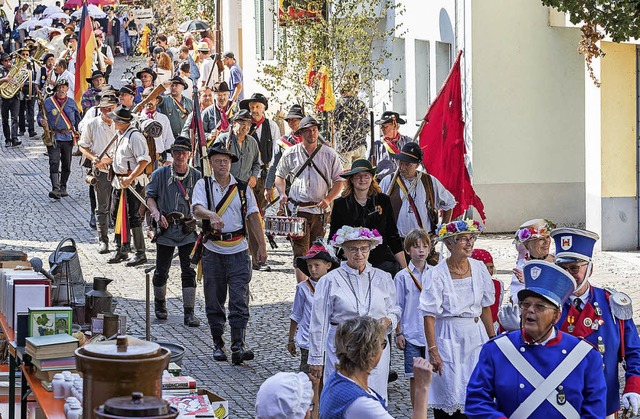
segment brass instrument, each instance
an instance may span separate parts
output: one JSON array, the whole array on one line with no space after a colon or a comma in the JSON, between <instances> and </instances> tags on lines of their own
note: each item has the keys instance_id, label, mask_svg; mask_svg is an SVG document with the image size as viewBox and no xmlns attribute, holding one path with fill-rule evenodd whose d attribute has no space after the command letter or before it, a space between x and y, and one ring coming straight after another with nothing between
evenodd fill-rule
<instances>
[{"instance_id":1,"label":"brass instrument","mask_svg":"<svg viewBox=\"0 0 640 419\"><path fill-rule=\"evenodd\" d=\"M44 104L44 99L41 91L37 88L37 96L38 104L43 120L43 131L42 140L45 146L49 147L50 146L55 146L55 138L48 124L47 116L46 111Z\"/></svg>"},{"instance_id":2,"label":"brass instrument","mask_svg":"<svg viewBox=\"0 0 640 419\"><path fill-rule=\"evenodd\" d=\"M30 71L27 68L27 64L32 60L40 64L43 56L44 56L48 49L47 45L42 40L38 39L36 42L36 46L32 57L26 58L14 52L14 62L7 76L12 78L10 81L0 84L0 97L4 99L9 99L13 98L31 77Z\"/></svg>"}]
</instances>

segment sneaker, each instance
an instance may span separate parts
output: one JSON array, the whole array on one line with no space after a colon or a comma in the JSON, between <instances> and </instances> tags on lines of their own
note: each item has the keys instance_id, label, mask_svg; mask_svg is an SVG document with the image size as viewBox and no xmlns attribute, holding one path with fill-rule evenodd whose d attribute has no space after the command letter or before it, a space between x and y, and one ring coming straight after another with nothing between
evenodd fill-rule
<instances>
[{"instance_id":1,"label":"sneaker","mask_svg":"<svg viewBox=\"0 0 640 419\"><path fill-rule=\"evenodd\" d=\"M29 133L29 137L32 138L37 136L37 134L34 130L34 132Z\"/></svg>"},{"instance_id":2,"label":"sneaker","mask_svg":"<svg viewBox=\"0 0 640 419\"><path fill-rule=\"evenodd\" d=\"M265 272L271 272L271 267L264 263L262 264L255 264L252 266L253 270Z\"/></svg>"}]
</instances>

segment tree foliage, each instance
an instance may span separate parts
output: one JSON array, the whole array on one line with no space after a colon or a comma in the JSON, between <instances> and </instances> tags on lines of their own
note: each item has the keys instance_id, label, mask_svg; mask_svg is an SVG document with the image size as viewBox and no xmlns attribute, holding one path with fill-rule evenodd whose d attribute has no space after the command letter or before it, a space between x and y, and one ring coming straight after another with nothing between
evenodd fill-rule
<instances>
[{"instance_id":1,"label":"tree foliage","mask_svg":"<svg viewBox=\"0 0 640 419\"><path fill-rule=\"evenodd\" d=\"M341 89L354 81L350 75L354 73L359 74L360 86L367 91L372 91L374 81L389 79L389 63L392 58L391 43L394 36L402 36L399 25L395 23L395 18L403 13L403 7L392 0L334 0L329 3L328 19L314 17L301 20L288 17L280 17L283 24L279 26L277 46L274 51L274 61L262 64L262 73L258 80L268 91L290 103L307 104L306 109L311 109L308 105L314 103L319 88L318 84L306 85L308 70L317 71L323 66L327 67L334 92L337 97Z\"/></svg>"}]
</instances>

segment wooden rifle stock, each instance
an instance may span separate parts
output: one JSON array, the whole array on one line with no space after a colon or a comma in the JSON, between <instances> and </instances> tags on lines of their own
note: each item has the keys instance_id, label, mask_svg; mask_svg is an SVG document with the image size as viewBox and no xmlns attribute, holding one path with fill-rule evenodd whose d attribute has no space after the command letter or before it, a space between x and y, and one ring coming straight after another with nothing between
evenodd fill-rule
<instances>
[{"instance_id":1,"label":"wooden rifle stock","mask_svg":"<svg viewBox=\"0 0 640 419\"><path fill-rule=\"evenodd\" d=\"M166 91L166 89L163 84L159 84L159 85L155 87L151 94L132 108L131 113L137 113L141 111L148 102L155 99Z\"/></svg>"}]
</instances>

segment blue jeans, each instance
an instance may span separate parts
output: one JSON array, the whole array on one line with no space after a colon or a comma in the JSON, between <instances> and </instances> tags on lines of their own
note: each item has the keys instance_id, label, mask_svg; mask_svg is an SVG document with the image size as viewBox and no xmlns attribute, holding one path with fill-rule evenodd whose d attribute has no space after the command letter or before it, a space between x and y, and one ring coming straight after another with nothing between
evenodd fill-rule
<instances>
[{"instance_id":1,"label":"blue jeans","mask_svg":"<svg viewBox=\"0 0 640 419\"><path fill-rule=\"evenodd\" d=\"M226 320L225 303L229 292L229 324L232 329L246 329L249 317L248 301L249 297L249 285L252 275L251 262L248 250L228 255L214 253L204 247L202 258L202 265L206 313L211 332L213 337L222 337Z\"/></svg>"},{"instance_id":2,"label":"blue jeans","mask_svg":"<svg viewBox=\"0 0 640 419\"><path fill-rule=\"evenodd\" d=\"M413 357L420 357L425 358L425 346L416 346L405 340L404 359L405 378L413 378L414 374L413 369Z\"/></svg>"}]
</instances>

